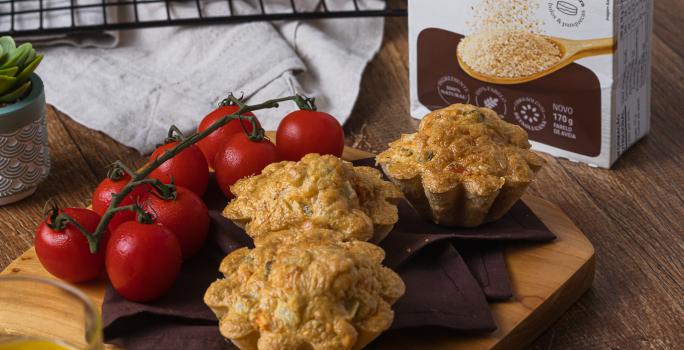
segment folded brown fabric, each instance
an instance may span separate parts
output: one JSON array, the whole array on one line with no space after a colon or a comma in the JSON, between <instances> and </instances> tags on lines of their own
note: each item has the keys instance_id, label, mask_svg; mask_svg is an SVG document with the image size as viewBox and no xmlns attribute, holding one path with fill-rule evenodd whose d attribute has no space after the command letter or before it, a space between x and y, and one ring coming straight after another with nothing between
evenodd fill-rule
<instances>
[{"instance_id":1,"label":"folded brown fabric","mask_svg":"<svg viewBox=\"0 0 684 350\"><path fill-rule=\"evenodd\" d=\"M405 201L399 205L400 219L393 231L380 245L386 252L385 264L398 272L406 284L406 294L394 305L395 317L392 329L432 326L463 332L480 332L493 331L496 327L486 300L498 300L510 297L511 291L502 250L497 241L547 241L553 239L553 235L524 204L520 203L501 221L479 228L463 230L446 229L421 219ZM102 309L105 341L130 349L162 348L167 349L236 349L219 334L216 317L203 303L203 295L209 284L219 277L218 268L221 260L227 253L240 247L252 245L251 239L240 228L220 215L227 202L212 180L205 199L212 219L210 239L199 254L185 262L177 280L169 293L155 302L144 304L130 302L122 298L108 285Z\"/></svg>"},{"instance_id":2,"label":"folded brown fabric","mask_svg":"<svg viewBox=\"0 0 684 350\"><path fill-rule=\"evenodd\" d=\"M444 242L427 246L412 258L410 262L397 269L406 286L406 293L393 307L395 314L395 319L391 329L433 326L447 328L460 331L474 331L483 332L496 330L496 326L491 315L485 296L474 277L469 272L467 266L454 247L448 242Z\"/></svg>"},{"instance_id":3,"label":"folded brown fabric","mask_svg":"<svg viewBox=\"0 0 684 350\"><path fill-rule=\"evenodd\" d=\"M534 214L521 200L513 206L507 215L495 222L483 225L476 228L450 228L439 226L430 221L423 220L406 201L402 201L398 204L399 214L399 221L395 227L395 231L408 233L419 234L441 235L460 240L467 241L514 241L547 242L554 240L555 236Z\"/></svg>"},{"instance_id":4,"label":"folded brown fabric","mask_svg":"<svg viewBox=\"0 0 684 350\"><path fill-rule=\"evenodd\" d=\"M477 281L489 301L501 301L509 299L513 295L504 257L503 247L499 243L477 242L459 242L453 243L464 260L473 276Z\"/></svg>"}]
</instances>

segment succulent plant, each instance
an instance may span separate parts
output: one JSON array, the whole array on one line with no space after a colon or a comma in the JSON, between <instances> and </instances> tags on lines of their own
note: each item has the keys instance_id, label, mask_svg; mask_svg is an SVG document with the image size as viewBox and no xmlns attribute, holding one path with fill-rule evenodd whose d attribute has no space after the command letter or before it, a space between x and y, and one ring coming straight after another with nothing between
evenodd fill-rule
<instances>
[{"instance_id":1,"label":"succulent plant","mask_svg":"<svg viewBox=\"0 0 684 350\"><path fill-rule=\"evenodd\" d=\"M12 37L3 35L0 39L0 103L4 104L16 102L22 98L31 88L30 76L42 60L43 54L37 55L30 43L24 43L17 47Z\"/></svg>"}]
</instances>

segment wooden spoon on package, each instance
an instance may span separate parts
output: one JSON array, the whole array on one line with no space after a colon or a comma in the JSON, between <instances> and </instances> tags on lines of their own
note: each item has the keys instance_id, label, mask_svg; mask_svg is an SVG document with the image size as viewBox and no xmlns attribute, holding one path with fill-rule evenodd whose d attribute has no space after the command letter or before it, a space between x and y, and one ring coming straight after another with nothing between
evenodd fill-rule
<instances>
[{"instance_id":1,"label":"wooden spoon on package","mask_svg":"<svg viewBox=\"0 0 684 350\"><path fill-rule=\"evenodd\" d=\"M543 36L554 44L560 49L561 55L560 61L554 65L542 71L532 75L512 78L499 77L486 75L476 71L464 63L459 53L457 52L458 61L461 68L470 76L481 81L494 84L507 85L521 84L541 78L561 69L579 59L592 56L612 54L615 46L614 42L614 38L605 38L585 40L574 40L555 37Z\"/></svg>"}]
</instances>

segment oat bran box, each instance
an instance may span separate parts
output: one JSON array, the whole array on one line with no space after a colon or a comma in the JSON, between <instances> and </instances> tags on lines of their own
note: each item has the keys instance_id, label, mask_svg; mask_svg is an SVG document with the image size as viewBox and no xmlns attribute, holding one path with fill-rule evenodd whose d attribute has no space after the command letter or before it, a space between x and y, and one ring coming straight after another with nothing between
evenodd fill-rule
<instances>
[{"instance_id":1,"label":"oat bran box","mask_svg":"<svg viewBox=\"0 0 684 350\"><path fill-rule=\"evenodd\" d=\"M609 168L629 147L648 133L650 126L651 40L653 0L409 0L411 111L412 117L421 118L430 111L458 103L468 103L493 109L507 121L518 124L528 132L534 149L594 166ZM579 43L567 40L584 40L578 44L582 52L566 66L553 71L571 50L564 42ZM469 75L459 63L458 57L473 76ZM533 80L520 83L511 83L529 78Z\"/></svg>"}]
</instances>

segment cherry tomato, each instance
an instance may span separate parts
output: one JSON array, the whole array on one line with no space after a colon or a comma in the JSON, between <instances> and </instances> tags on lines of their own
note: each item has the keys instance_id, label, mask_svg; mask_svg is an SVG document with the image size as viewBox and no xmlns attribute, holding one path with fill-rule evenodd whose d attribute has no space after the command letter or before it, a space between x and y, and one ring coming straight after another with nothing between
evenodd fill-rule
<instances>
[{"instance_id":1,"label":"cherry tomato","mask_svg":"<svg viewBox=\"0 0 684 350\"><path fill-rule=\"evenodd\" d=\"M166 293L173 284L181 268L182 258L181 249L177 239L171 231L159 225L153 224L143 224L136 221L129 221L122 224L113 232L107 245L105 260L106 269L113 288L126 299L137 302L146 302L156 299Z\"/></svg>"},{"instance_id":2,"label":"cherry tomato","mask_svg":"<svg viewBox=\"0 0 684 350\"><path fill-rule=\"evenodd\" d=\"M90 252L87 238L73 224L69 223L61 231L55 231L47 225L52 221L47 217L37 228L35 236L35 247L36 253L43 267L54 276L70 282L83 282L97 278L103 270L104 256L104 248L109 235L107 230L96 254ZM94 232L100 220L100 216L92 210L81 208L66 208L61 210L90 232Z\"/></svg>"},{"instance_id":3,"label":"cherry tomato","mask_svg":"<svg viewBox=\"0 0 684 350\"><path fill-rule=\"evenodd\" d=\"M216 153L220 150L223 144L234 134L244 132L241 124L251 133L253 129L252 123L248 120L239 120L235 119L222 126L197 143L197 145L201 150L205 157L210 167L214 169L214 161ZM210 113L201 121L198 127L198 132L204 131L222 117L228 115L235 113L240 107L233 105L221 106ZM248 112L242 115L255 117L253 113ZM257 125L260 125L257 120Z\"/></svg>"},{"instance_id":4,"label":"cherry tomato","mask_svg":"<svg viewBox=\"0 0 684 350\"><path fill-rule=\"evenodd\" d=\"M201 197L207 188L209 176L208 164L201 151L197 146L193 145L182 151L174 157L168 160L163 163L148 176L151 178L155 178L167 184L173 179L175 185L186 187ZM176 146L178 142L172 142L167 144L160 146L151 154L150 161L162 156L168 150Z\"/></svg>"},{"instance_id":5,"label":"cherry tomato","mask_svg":"<svg viewBox=\"0 0 684 350\"><path fill-rule=\"evenodd\" d=\"M285 160L298 161L305 155L311 153L317 153L323 155L333 155L341 158L344 147L344 132L340 124L335 118L328 114L323 112L307 110L298 110L287 115L281 122L278 127L276 134L276 146L280 159Z\"/></svg>"},{"instance_id":6,"label":"cherry tomato","mask_svg":"<svg viewBox=\"0 0 684 350\"><path fill-rule=\"evenodd\" d=\"M216 154L215 165L216 179L221 189L229 198L233 197L229 187L243 177L259 174L267 165L278 161L277 151L275 145L270 141L265 139L258 142L251 141L245 133L240 133L232 136L224 145L220 151Z\"/></svg>"},{"instance_id":7,"label":"cherry tomato","mask_svg":"<svg viewBox=\"0 0 684 350\"><path fill-rule=\"evenodd\" d=\"M203 246L208 234L210 220L207 207L201 199L193 192L181 186L176 186L176 198L172 200L165 200L153 194L149 196L143 207L148 212L156 217L155 222L170 230L177 238L181 248L184 260L193 255Z\"/></svg>"},{"instance_id":8,"label":"cherry tomato","mask_svg":"<svg viewBox=\"0 0 684 350\"><path fill-rule=\"evenodd\" d=\"M121 179L116 181L108 178L104 179L97 187L93 194L92 201L92 207L93 211L102 216L106 211L111 203L113 195L119 193L124 186L130 181L131 177L126 173ZM133 204L137 202L142 202L147 196L149 191L149 187L142 185L134 188L126 198L121 202L120 206L125 206ZM131 211L123 211L115 214L110 221L108 227L111 233L122 223L128 221L135 220L135 213Z\"/></svg>"}]
</instances>

